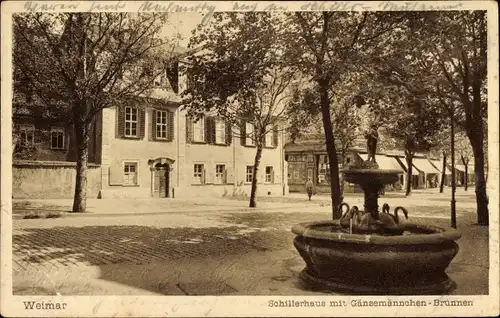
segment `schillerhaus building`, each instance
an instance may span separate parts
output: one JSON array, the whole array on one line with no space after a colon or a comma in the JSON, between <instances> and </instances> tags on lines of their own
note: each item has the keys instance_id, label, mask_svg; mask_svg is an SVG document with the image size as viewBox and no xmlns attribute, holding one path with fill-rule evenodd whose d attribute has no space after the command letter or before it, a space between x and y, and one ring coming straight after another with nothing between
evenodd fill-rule
<instances>
[{"instance_id":1,"label":"schillerhaus building","mask_svg":"<svg viewBox=\"0 0 500 318\"><path fill-rule=\"evenodd\" d=\"M243 133L252 129L248 122L243 129L228 126L225 122L214 116L207 116L196 122L186 116L186 112L180 109L180 92L186 88L187 82L183 74L166 74L157 78L151 97L131 99L113 107L102 110L96 117L92 127L92 134L89 151L88 196L105 198L118 197L142 197L225 196L249 194L253 172L253 165L256 149L254 142ZM71 127L62 120L48 119L32 113L26 103L14 100L13 107L14 135L16 139L13 168L13 198L71 198L74 193L75 169L75 147ZM258 192L262 195L282 195L286 193L286 168L284 164L283 133L279 126L275 128L266 139L266 146L263 151L258 178Z\"/></svg>"}]
</instances>

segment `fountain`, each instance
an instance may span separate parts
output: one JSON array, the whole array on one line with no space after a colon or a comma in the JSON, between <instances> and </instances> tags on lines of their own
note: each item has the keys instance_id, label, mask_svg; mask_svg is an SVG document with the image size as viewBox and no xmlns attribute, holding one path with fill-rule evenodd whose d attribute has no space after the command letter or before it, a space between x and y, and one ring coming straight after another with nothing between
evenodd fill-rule
<instances>
[{"instance_id":1,"label":"fountain","mask_svg":"<svg viewBox=\"0 0 500 318\"><path fill-rule=\"evenodd\" d=\"M399 170L380 170L375 159L377 135L371 132L367 135L368 143L368 160L359 165L343 169L345 181L360 185L364 193L364 212L354 205L351 209L347 203L342 203L339 207L344 213L340 220L314 222L297 224L291 230L296 235L294 244L307 266L300 274L300 281L309 288L361 295L423 295L447 293L455 287L455 283L446 275L445 270L458 252L458 246L455 241L461 237L460 233L454 229L446 229L407 222L409 212L403 207L396 207L391 215L389 204L384 204L380 213L378 207L378 199L380 191L385 185L397 182Z\"/></svg>"}]
</instances>

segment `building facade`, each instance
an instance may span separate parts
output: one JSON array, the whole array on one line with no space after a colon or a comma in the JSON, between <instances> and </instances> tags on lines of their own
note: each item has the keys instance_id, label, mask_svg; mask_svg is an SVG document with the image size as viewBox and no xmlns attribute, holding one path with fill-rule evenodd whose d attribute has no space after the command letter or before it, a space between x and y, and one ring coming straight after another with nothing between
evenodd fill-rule
<instances>
[{"instance_id":1,"label":"building facade","mask_svg":"<svg viewBox=\"0 0 500 318\"><path fill-rule=\"evenodd\" d=\"M329 162L325 143L317 140L310 140L297 143L288 143L285 147L286 159L288 166L288 186L290 192L305 192L305 185L308 180L312 181L315 187L315 191L321 193L326 193L330 192L330 181ZM337 159L339 163L339 169L342 169L342 159L339 153Z\"/></svg>"},{"instance_id":2,"label":"building facade","mask_svg":"<svg viewBox=\"0 0 500 318\"><path fill-rule=\"evenodd\" d=\"M288 173L288 182L290 192L305 192L305 183L310 179L315 186L316 192L330 192L328 160L324 141L311 140L294 143L288 143L285 147L286 156L289 168ZM412 163L412 170L411 185L412 189L436 188L439 187L441 176L441 167L439 167L439 160L429 158L423 154L415 154ZM385 191L402 191L406 188L407 178L406 179L407 166L404 151L388 151L388 152L376 154L375 158L380 169L393 170L399 171L398 177L398 181L393 184L386 187ZM340 153L337 154L339 165L339 171L343 168L342 161L347 166L360 163L368 159L368 155L363 147L359 146L353 146L345 155L344 162ZM362 190L354 184L344 183L344 192L361 192ZM456 168L456 176L459 185L464 178L463 166L458 165ZM445 172L445 185L450 185L449 178L450 172L448 167ZM473 179L473 170L469 168L469 184ZM341 172L338 177L342 180Z\"/></svg>"},{"instance_id":3,"label":"building facade","mask_svg":"<svg viewBox=\"0 0 500 318\"><path fill-rule=\"evenodd\" d=\"M174 105L162 107L158 105L144 108L133 107L103 109L102 152L101 162L102 178L101 197L173 197L211 195L218 196L249 195L256 147L250 143L240 141L245 137L239 137L240 133L234 133L235 127L231 127L215 117L205 117L197 121L192 120L185 112ZM283 146L283 133L276 131L263 151L258 172L258 195L284 195L286 183Z\"/></svg>"},{"instance_id":4,"label":"building facade","mask_svg":"<svg viewBox=\"0 0 500 318\"><path fill-rule=\"evenodd\" d=\"M208 114L199 120L190 119L180 105L180 93L186 86L186 77L181 74L170 76L166 74L157 80L150 96L131 99L119 105L103 109L95 118L89 150L89 162L100 167L99 198L172 198L177 197L250 195L253 167L256 150L255 144L248 134L252 126L249 122L237 127L230 127L226 122ZM50 148L42 155L27 157L25 152L15 150L14 165L22 169L25 160L71 162L76 161L75 148L72 142L71 127L28 116L14 116L15 133L18 137L18 150L30 144L33 149ZM287 193L286 172L283 144L284 134L278 124L266 137L266 144L263 150L258 173L258 195L283 195ZM51 173L45 173L47 179L41 182L24 178L22 183L38 183L51 182ZM74 188L58 191L60 197L72 197ZM37 189L30 188L30 197L37 197ZM23 191L14 190L14 197L23 197ZM48 136L42 141L36 141L42 134ZM51 169L41 164L39 169Z\"/></svg>"}]
</instances>

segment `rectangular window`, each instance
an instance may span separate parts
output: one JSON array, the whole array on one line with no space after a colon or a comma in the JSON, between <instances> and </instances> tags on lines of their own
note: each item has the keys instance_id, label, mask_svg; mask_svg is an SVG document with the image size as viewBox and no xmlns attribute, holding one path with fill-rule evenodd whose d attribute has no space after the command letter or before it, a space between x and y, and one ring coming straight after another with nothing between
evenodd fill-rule
<instances>
[{"instance_id":1,"label":"rectangular window","mask_svg":"<svg viewBox=\"0 0 500 318\"><path fill-rule=\"evenodd\" d=\"M124 165L124 175L123 184L126 185L137 185L137 163L126 162Z\"/></svg>"},{"instance_id":2,"label":"rectangular window","mask_svg":"<svg viewBox=\"0 0 500 318\"><path fill-rule=\"evenodd\" d=\"M64 149L65 130L61 127L51 127L51 149Z\"/></svg>"},{"instance_id":3,"label":"rectangular window","mask_svg":"<svg viewBox=\"0 0 500 318\"><path fill-rule=\"evenodd\" d=\"M250 123L246 123L245 132L246 136L246 140L245 144L247 145L254 146L255 144L255 139L254 141L255 135L254 130L255 132L254 125Z\"/></svg>"},{"instance_id":4,"label":"rectangular window","mask_svg":"<svg viewBox=\"0 0 500 318\"><path fill-rule=\"evenodd\" d=\"M159 139L167 139L167 111L161 111L157 110L156 113L156 138Z\"/></svg>"},{"instance_id":5,"label":"rectangular window","mask_svg":"<svg viewBox=\"0 0 500 318\"><path fill-rule=\"evenodd\" d=\"M219 144L226 144L226 124L224 120L218 119L215 121L216 131L215 130L216 138L216 143Z\"/></svg>"},{"instance_id":6,"label":"rectangular window","mask_svg":"<svg viewBox=\"0 0 500 318\"><path fill-rule=\"evenodd\" d=\"M34 125L21 125L20 128L20 144L24 146L33 146L34 144L34 134L35 130Z\"/></svg>"},{"instance_id":7,"label":"rectangular window","mask_svg":"<svg viewBox=\"0 0 500 318\"><path fill-rule=\"evenodd\" d=\"M202 118L197 121L198 122L193 122L193 140L196 142L204 142L205 140L205 135L204 118Z\"/></svg>"},{"instance_id":8,"label":"rectangular window","mask_svg":"<svg viewBox=\"0 0 500 318\"><path fill-rule=\"evenodd\" d=\"M246 166L246 181L247 183L251 183L253 178L253 170L254 172L253 166Z\"/></svg>"},{"instance_id":9,"label":"rectangular window","mask_svg":"<svg viewBox=\"0 0 500 318\"><path fill-rule=\"evenodd\" d=\"M126 107L125 110L125 136L128 137L138 137L138 108Z\"/></svg>"},{"instance_id":10,"label":"rectangular window","mask_svg":"<svg viewBox=\"0 0 500 318\"><path fill-rule=\"evenodd\" d=\"M225 165L223 164L217 164L216 167L215 179L215 183L220 184L225 184L226 182L226 177L225 179L226 172Z\"/></svg>"},{"instance_id":11,"label":"rectangular window","mask_svg":"<svg viewBox=\"0 0 500 318\"><path fill-rule=\"evenodd\" d=\"M194 164L193 182L196 184L203 184L204 182L204 165L202 164Z\"/></svg>"},{"instance_id":12,"label":"rectangular window","mask_svg":"<svg viewBox=\"0 0 500 318\"><path fill-rule=\"evenodd\" d=\"M274 181L274 174L273 167L271 166L266 166L265 169L265 182L268 183L273 183Z\"/></svg>"},{"instance_id":13,"label":"rectangular window","mask_svg":"<svg viewBox=\"0 0 500 318\"><path fill-rule=\"evenodd\" d=\"M274 132L271 125L269 125L266 129L267 132L265 138L265 146L268 147L273 147L274 145Z\"/></svg>"}]
</instances>

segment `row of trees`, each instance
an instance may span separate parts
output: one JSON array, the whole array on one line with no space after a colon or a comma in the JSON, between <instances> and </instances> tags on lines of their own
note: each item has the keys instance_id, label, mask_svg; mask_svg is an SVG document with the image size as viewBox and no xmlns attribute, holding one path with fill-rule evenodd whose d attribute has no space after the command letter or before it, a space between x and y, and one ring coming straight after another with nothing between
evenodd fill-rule
<instances>
[{"instance_id":1,"label":"row of trees","mask_svg":"<svg viewBox=\"0 0 500 318\"><path fill-rule=\"evenodd\" d=\"M253 138L257 147L255 159L250 206L255 206L256 178L263 147L269 131L288 118L294 125L293 135L300 135L300 128L321 117L329 161L332 208L332 217L340 217L341 192L335 140L339 138L344 152L351 143L348 132L358 129L355 108L366 105L374 115L375 124L383 128L394 142L404 147L411 177L411 162L415 152L429 149L437 144L436 137L446 126L455 125L465 132L474 154L478 224L488 225L488 212L484 170L484 139L486 111L486 17L483 11L458 12L277 12L215 13L211 25L195 29L189 47L204 49L188 57L190 84L183 94L184 106L194 118L211 111L236 126L248 121L254 125ZM73 13L56 15L36 14L16 16L14 20L15 44L14 48L15 78L20 85L20 91L27 87L49 105L54 100L63 101L61 108L74 125L78 147L77 182L73 211L85 211L85 168L87 163L88 125L100 110L116 103L123 97L146 94L156 74L146 69L162 72L172 63L168 50L173 45L159 36L161 26L169 20L165 14Z\"/></svg>"},{"instance_id":2,"label":"row of trees","mask_svg":"<svg viewBox=\"0 0 500 318\"><path fill-rule=\"evenodd\" d=\"M199 30L190 42L192 46L205 45L210 52L204 55L205 61L199 57L195 58L196 72L205 78L209 75L217 79L208 84L210 91L202 93L186 91L188 109L205 110L215 107L223 114L234 102L230 97L241 96L251 104L245 105L239 100L240 109L254 114L252 97L243 94L254 96L271 70L277 70L298 78L300 85L291 88L291 101L283 106L293 125L292 136L300 135L300 127L321 117L328 154L333 217L338 218L341 195L335 138L340 139L343 148L347 149L352 141L344 137L355 135L358 119L352 109L365 103L371 110L378 126L383 127L394 143L404 148L408 168L407 178L411 178L412 160L416 152L427 151L439 145L440 133L451 125L466 133L474 155L478 224L488 225L488 200L486 194L484 168L484 138L486 111L486 17L483 11L465 12L363 12L298 12L282 14L266 13L222 13L215 16L216 22L212 28ZM191 103L192 99L205 100L211 96L216 96L216 101L198 105ZM405 192L410 193L411 181ZM227 63L214 62L224 59Z\"/></svg>"}]
</instances>

